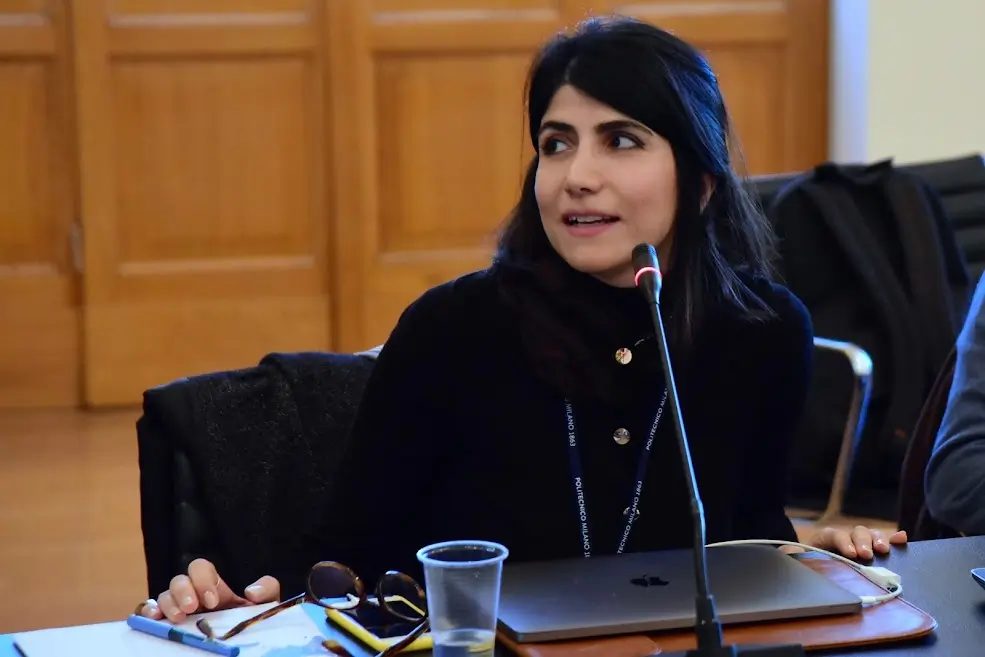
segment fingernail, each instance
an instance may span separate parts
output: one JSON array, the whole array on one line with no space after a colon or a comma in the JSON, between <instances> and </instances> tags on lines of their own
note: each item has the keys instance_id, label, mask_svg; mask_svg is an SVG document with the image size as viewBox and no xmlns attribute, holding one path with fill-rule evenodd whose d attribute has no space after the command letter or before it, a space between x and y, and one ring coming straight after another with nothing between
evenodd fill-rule
<instances>
[{"instance_id":1,"label":"fingernail","mask_svg":"<svg viewBox=\"0 0 985 657\"><path fill-rule=\"evenodd\" d=\"M246 588L245 590L245 594L258 595L262 594L264 590L262 586L257 584L253 584Z\"/></svg>"},{"instance_id":2,"label":"fingernail","mask_svg":"<svg viewBox=\"0 0 985 657\"><path fill-rule=\"evenodd\" d=\"M152 603L148 602L143 607L141 611L142 615L149 617L154 617L155 613L158 608L156 603Z\"/></svg>"},{"instance_id":3,"label":"fingernail","mask_svg":"<svg viewBox=\"0 0 985 657\"><path fill-rule=\"evenodd\" d=\"M194 605L194 600L191 596L187 596L182 599L181 605L182 609L188 608Z\"/></svg>"},{"instance_id":4,"label":"fingernail","mask_svg":"<svg viewBox=\"0 0 985 657\"><path fill-rule=\"evenodd\" d=\"M209 590L205 592L204 597L205 604L208 609L212 609L216 607L217 603L217 596L213 591Z\"/></svg>"},{"instance_id":5,"label":"fingernail","mask_svg":"<svg viewBox=\"0 0 985 657\"><path fill-rule=\"evenodd\" d=\"M849 555L853 556L857 556L857 552L854 546L849 546L848 551Z\"/></svg>"},{"instance_id":6,"label":"fingernail","mask_svg":"<svg viewBox=\"0 0 985 657\"><path fill-rule=\"evenodd\" d=\"M878 539L875 541L875 545L880 546L881 546L885 545L885 541L882 539Z\"/></svg>"}]
</instances>

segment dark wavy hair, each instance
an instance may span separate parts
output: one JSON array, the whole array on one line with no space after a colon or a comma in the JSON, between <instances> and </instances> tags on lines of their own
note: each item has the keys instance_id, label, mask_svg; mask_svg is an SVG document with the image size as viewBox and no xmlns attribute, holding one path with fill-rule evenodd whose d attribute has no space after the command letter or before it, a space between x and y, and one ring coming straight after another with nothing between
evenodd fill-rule
<instances>
[{"instance_id":1,"label":"dark wavy hair","mask_svg":"<svg viewBox=\"0 0 985 657\"><path fill-rule=\"evenodd\" d=\"M731 131L730 121L717 79L707 60L697 49L669 33L645 22L623 17L596 17L580 23L572 32L560 34L544 45L534 60L526 85L529 137L537 153L539 127L552 98L562 85L570 84L582 92L653 129L671 144L677 172L677 206L670 268L665 277L665 291L675 299L676 310L668 324L668 333L679 347L690 343L710 302L726 301L750 318L771 316L773 311L746 286L740 276L770 278L774 252L773 236L768 222L743 185L731 161L739 150ZM544 230L533 190L539 158L535 154L527 169L520 199L499 236L496 263L532 270L556 256ZM708 191L706 180L714 186L706 205L701 208Z\"/></svg>"}]
</instances>

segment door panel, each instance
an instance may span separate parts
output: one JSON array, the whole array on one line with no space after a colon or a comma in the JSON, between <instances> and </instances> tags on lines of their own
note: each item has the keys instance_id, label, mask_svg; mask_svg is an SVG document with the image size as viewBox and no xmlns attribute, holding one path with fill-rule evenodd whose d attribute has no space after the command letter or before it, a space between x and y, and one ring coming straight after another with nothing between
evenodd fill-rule
<instances>
[{"instance_id":1,"label":"door panel","mask_svg":"<svg viewBox=\"0 0 985 657\"><path fill-rule=\"evenodd\" d=\"M43 0L0 0L0 131L0 357L0 407L74 406L79 398L80 360L78 294L70 244L75 206L69 39L62 3Z\"/></svg>"},{"instance_id":2,"label":"door panel","mask_svg":"<svg viewBox=\"0 0 985 657\"><path fill-rule=\"evenodd\" d=\"M332 78L353 93L335 99L333 131L340 135L350 126L344 151L354 165L338 172L337 243L346 247L338 255L341 268L337 300L346 311L337 315L337 347L342 350L359 349L384 341L403 308L424 290L461 273L487 266L497 230L518 197L524 168L532 154L525 131L523 88L532 53L545 38L585 13L578 2L550 0L366 0L331 4Z\"/></svg>"},{"instance_id":3,"label":"door panel","mask_svg":"<svg viewBox=\"0 0 985 657\"><path fill-rule=\"evenodd\" d=\"M136 403L144 389L185 375L251 365L267 352L329 348L331 341L325 205L327 201L324 125L321 3L278 0L96 0L74 4L82 199L85 246L85 300L86 400L93 405Z\"/></svg>"},{"instance_id":4,"label":"door panel","mask_svg":"<svg viewBox=\"0 0 985 657\"><path fill-rule=\"evenodd\" d=\"M707 53L719 76L746 162L738 167L752 174L807 168L827 157L827 0L742 0L628 3L581 0L341 0L330 5L331 80L349 92L332 96L334 158L349 165L336 171L335 228L337 275L336 349L360 349L385 340L402 310L427 288L488 264L495 232L518 198L523 172L532 153L524 129L523 87L532 55L548 36L594 12L627 14L672 30Z\"/></svg>"}]
</instances>

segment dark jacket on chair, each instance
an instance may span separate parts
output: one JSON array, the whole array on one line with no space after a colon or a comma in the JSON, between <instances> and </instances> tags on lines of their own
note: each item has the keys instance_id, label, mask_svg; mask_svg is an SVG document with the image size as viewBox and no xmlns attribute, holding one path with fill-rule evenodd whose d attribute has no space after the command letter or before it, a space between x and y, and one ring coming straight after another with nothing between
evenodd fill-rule
<instances>
[{"instance_id":1,"label":"dark jacket on chair","mask_svg":"<svg viewBox=\"0 0 985 657\"><path fill-rule=\"evenodd\" d=\"M362 390L375 361L364 355L305 352L267 355L256 367L184 378L145 392L142 416L137 423L139 454L142 526L150 596L156 597L196 556L211 559L232 589L240 594L260 573L281 577L312 565L293 562L311 550L302 549L299 527L326 509L328 485L343 453ZM284 582L293 588L304 587L301 582Z\"/></svg>"}]
</instances>

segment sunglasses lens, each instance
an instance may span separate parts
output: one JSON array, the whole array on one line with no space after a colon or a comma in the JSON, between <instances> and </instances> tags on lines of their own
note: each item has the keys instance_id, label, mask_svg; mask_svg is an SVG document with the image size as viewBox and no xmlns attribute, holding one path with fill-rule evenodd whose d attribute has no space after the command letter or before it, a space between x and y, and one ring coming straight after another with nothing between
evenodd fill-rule
<instances>
[{"instance_id":1,"label":"sunglasses lens","mask_svg":"<svg viewBox=\"0 0 985 657\"><path fill-rule=\"evenodd\" d=\"M309 583L310 593L320 600L337 609L348 609L355 608L358 604L360 595L354 575L344 567L332 564L319 564L314 567L309 577Z\"/></svg>"},{"instance_id":2,"label":"sunglasses lens","mask_svg":"<svg viewBox=\"0 0 985 657\"><path fill-rule=\"evenodd\" d=\"M405 575L397 573L386 573L380 581L379 592L384 598L383 606L391 613L402 619L413 621L422 620L426 614L426 599L423 589L412 579Z\"/></svg>"}]
</instances>

